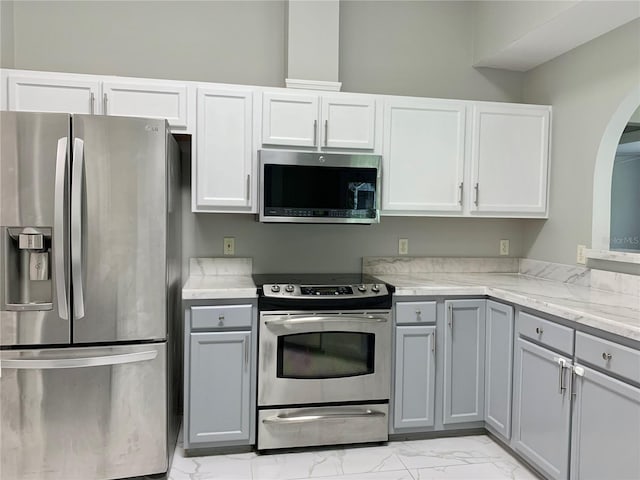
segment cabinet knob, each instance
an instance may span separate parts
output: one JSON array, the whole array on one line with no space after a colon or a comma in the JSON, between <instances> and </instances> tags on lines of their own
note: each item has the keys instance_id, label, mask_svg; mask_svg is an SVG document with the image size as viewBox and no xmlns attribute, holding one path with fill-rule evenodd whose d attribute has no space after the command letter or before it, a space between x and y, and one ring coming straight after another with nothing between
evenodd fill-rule
<instances>
[{"instance_id":1,"label":"cabinet knob","mask_svg":"<svg viewBox=\"0 0 640 480\"><path fill-rule=\"evenodd\" d=\"M543 328L539 327L536 327L536 330L535 330L537 334L541 335L543 332Z\"/></svg>"},{"instance_id":2,"label":"cabinet knob","mask_svg":"<svg viewBox=\"0 0 640 480\"><path fill-rule=\"evenodd\" d=\"M603 352L602 355L603 360L604 360L608 361L612 359L612 355L609 353Z\"/></svg>"},{"instance_id":3,"label":"cabinet knob","mask_svg":"<svg viewBox=\"0 0 640 480\"><path fill-rule=\"evenodd\" d=\"M218 319L219 319L219 326L223 326L224 324L224 319L225 319L224 315L220 315Z\"/></svg>"}]
</instances>

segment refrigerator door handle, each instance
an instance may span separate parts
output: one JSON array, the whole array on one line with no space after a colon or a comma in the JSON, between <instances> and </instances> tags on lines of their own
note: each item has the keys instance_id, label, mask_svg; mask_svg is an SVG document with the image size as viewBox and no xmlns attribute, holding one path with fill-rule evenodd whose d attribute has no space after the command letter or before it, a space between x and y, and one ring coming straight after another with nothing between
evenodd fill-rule
<instances>
[{"instance_id":1,"label":"refrigerator door handle","mask_svg":"<svg viewBox=\"0 0 640 480\"><path fill-rule=\"evenodd\" d=\"M71 194L71 265L73 288L74 318L79 319L83 318L85 314L84 307L82 268L82 190L84 166L84 140L77 138L74 141Z\"/></svg>"},{"instance_id":2,"label":"refrigerator door handle","mask_svg":"<svg viewBox=\"0 0 640 480\"><path fill-rule=\"evenodd\" d=\"M1 369L53 369L78 368L102 366L132 363L155 359L158 354L158 350L151 350L149 351L89 357L69 358L41 359L5 359L0 360Z\"/></svg>"},{"instance_id":3,"label":"refrigerator door handle","mask_svg":"<svg viewBox=\"0 0 640 480\"><path fill-rule=\"evenodd\" d=\"M66 278L65 271L65 192L65 182L67 169L68 149L68 137L58 139L55 174L54 207L54 217L53 240L54 266L57 304L59 317L64 320L69 320L69 310L67 300Z\"/></svg>"}]
</instances>

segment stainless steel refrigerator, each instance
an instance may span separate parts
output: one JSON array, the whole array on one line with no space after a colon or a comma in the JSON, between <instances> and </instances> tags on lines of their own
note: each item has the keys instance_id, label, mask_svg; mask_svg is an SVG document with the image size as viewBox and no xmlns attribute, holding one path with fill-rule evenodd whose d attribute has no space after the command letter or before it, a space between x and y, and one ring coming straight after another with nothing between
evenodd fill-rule
<instances>
[{"instance_id":1,"label":"stainless steel refrigerator","mask_svg":"<svg viewBox=\"0 0 640 480\"><path fill-rule=\"evenodd\" d=\"M47 113L0 112L0 339L1 479L108 479L166 473L177 434L180 374L180 234L179 149L164 120Z\"/></svg>"}]
</instances>

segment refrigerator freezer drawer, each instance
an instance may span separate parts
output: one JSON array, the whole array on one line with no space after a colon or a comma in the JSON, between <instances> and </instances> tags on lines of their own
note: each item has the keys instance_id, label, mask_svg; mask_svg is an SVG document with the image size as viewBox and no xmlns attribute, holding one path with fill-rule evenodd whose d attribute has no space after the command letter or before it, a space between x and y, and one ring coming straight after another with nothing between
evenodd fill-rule
<instances>
[{"instance_id":1,"label":"refrigerator freezer drawer","mask_svg":"<svg viewBox=\"0 0 640 480\"><path fill-rule=\"evenodd\" d=\"M0 352L1 379L0 384L1 426L0 437L2 476L13 479L112 479L167 471L167 423L166 343L140 345L7 351Z\"/></svg>"}]
</instances>

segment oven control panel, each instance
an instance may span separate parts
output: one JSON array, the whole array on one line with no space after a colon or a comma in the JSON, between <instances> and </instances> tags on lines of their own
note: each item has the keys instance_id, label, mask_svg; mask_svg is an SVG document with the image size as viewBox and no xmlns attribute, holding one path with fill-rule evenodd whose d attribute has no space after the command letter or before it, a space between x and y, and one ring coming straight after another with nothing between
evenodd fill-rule
<instances>
[{"instance_id":1,"label":"oven control panel","mask_svg":"<svg viewBox=\"0 0 640 480\"><path fill-rule=\"evenodd\" d=\"M290 298L293 297L301 299L308 298L318 299L323 298L356 298L385 296L389 293L386 284L366 284L344 285L308 285L286 284L265 284L263 287L263 296L268 297Z\"/></svg>"}]
</instances>

